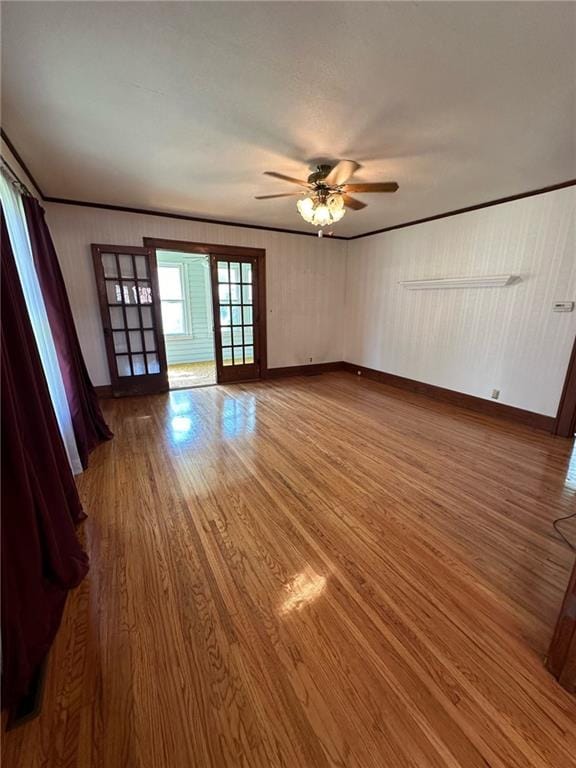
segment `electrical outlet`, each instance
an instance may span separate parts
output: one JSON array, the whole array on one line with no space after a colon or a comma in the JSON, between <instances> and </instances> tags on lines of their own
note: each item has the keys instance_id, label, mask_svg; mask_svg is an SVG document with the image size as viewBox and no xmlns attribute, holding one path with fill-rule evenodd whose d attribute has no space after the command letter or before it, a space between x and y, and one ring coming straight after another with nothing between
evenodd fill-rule
<instances>
[{"instance_id":1,"label":"electrical outlet","mask_svg":"<svg viewBox=\"0 0 576 768\"><path fill-rule=\"evenodd\" d=\"M492 391L491 398L496 400L499 399L500 394L500 390L498 389L493 389Z\"/></svg>"},{"instance_id":2,"label":"electrical outlet","mask_svg":"<svg viewBox=\"0 0 576 768\"><path fill-rule=\"evenodd\" d=\"M313 362L313 358L311 357L309 357L309 362L311 363Z\"/></svg>"}]
</instances>

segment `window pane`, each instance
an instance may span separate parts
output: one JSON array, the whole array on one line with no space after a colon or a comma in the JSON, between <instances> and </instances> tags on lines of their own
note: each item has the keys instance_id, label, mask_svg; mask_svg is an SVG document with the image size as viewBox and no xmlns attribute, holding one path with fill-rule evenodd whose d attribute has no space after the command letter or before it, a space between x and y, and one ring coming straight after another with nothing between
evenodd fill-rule
<instances>
[{"instance_id":1,"label":"window pane","mask_svg":"<svg viewBox=\"0 0 576 768\"><path fill-rule=\"evenodd\" d=\"M234 365L242 365L243 363L243 348L241 347L234 347Z\"/></svg>"},{"instance_id":2,"label":"window pane","mask_svg":"<svg viewBox=\"0 0 576 768\"><path fill-rule=\"evenodd\" d=\"M161 299L166 300L181 300L183 297L181 281L181 272L179 266L167 266L163 265L158 267L158 274Z\"/></svg>"},{"instance_id":3,"label":"window pane","mask_svg":"<svg viewBox=\"0 0 576 768\"><path fill-rule=\"evenodd\" d=\"M246 364L253 363L254 361L254 357L253 346L247 346L244 348L245 354L245 360Z\"/></svg>"},{"instance_id":4,"label":"window pane","mask_svg":"<svg viewBox=\"0 0 576 768\"><path fill-rule=\"evenodd\" d=\"M228 270L228 262L218 262L217 268L218 274L218 282L223 283L229 283Z\"/></svg>"},{"instance_id":5,"label":"window pane","mask_svg":"<svg viewBox=\"0 0 576 768\"><path fill-rule=\"evenodd\" d=\"M231 331L230 327L222 327L221 332L222 346L231 346L232 342Z\"/></svg>"},{"instance_id":6,"label":"window pane","mask_svg":"<svg viewBox=\"0 0 576 768\"><path fill-rule=\"evenodd\" d=\"M252 283L252 265L249 263L242 263L242 282L247 283Z\"/></svg>"},{"instance_id":7,"label":"window pane","mask_svg":"<svg viewBox=\"0 0 576 768\"><path fill-rule=\"evenodd\" d=\"M222 354L223 364L224 366L228 366L232 365L232 349L229 347L227 347L222 349Z\"/></svg>"},{"instance_id":8,"label":"window pane","mask_svg":"<svg viewBox=\"0 0 576 768\"><path fill-rule=\"evenodd\" d=\"M220 308L220 324L223 326L230 325L230 308L226 306Z\"/></svg>"},{"instance_id":9,"label":"window pane","mask_svg":"<svg viewBox=\"0 0 576 768\"><path fill-rule=\"evenodd\" d=\"M162 301L161 304L163 327L164 333L168 335L175 334L183 334L185 329L184 326L183 302Z\"/></svg>"},{"instance_id":10,"label":"window pane","mask_svg":"<svg viewBox=\"0 0 576 768\"><path fill-rule=\"evenodd\" d=\"M240 272L240 264L233 262L229 264L230 272L230 283L241 283Z\"/></svg>"},{"instance_id":11,"label":"window pane","mask_svg":"<svg viewBox=\"0 0 576 768\"><path fill-rule=\"evenodd\" d=\"M232 325L242 325L242 318L241 320L242 315L241 306L234 306L231 308L232 314Z\"/></svg>"},{"instance_id":12,"label":"window pane","mask_svg":"<svg viewBox=\"0 0 576 768\"><path fill-rule=\"evenodd\" d=\"M235 346L239 346L243 344L242 330L242 326L235 326L233 329L233 343Z\"/></svg>"},{"instance_id":13,"label":"window pane","mask_svg":"<svg viewBox=\"0 0 576 768\"><path fill-rule=\"evenodd\" d=\"M241 304L240 291L240 285L236 284L231 284L230 287L231 304Z\"/></svg>"},{"instance_id":14,"label":"window pane","mask_svg":"<svg viewBox=\"0 0 576 768\"><path fill-rule=\"evenodd\" d=\"M250 326L253 322L253 318L252 307L250 306L244 306L243 309L244 324L249 324Z\"/></svg>"},{"instance_id":15,"label":"window pane","mask_svg":"<svg viewBox=\"0 0 576 768\"><path fill-rule=\"evenodd\" d=\"M247 344L252 344L253 342L253 330L252 326L245 326L244 329L244 343Z\"/></svg>"},{"instance_id":16,"label":"window pane","mask_svg":"<svg viewBox=\"0 0 576 768\"><path fill-rule=\"evenodd\" d=\"M252 285L243 285L242 287L243 303L248 305L252 304Z\"/></svg>"}]
</instances>

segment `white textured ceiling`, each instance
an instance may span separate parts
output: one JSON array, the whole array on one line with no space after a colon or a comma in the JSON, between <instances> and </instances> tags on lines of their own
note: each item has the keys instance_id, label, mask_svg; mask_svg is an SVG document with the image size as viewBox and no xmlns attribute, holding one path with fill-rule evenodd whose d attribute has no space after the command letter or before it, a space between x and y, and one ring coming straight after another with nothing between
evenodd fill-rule
<instances>
[{"instance_id":1,"label":"white textured ceiling","mask_svg":"<svg viewBox=\"0 0 576 768\"><path fill-rule=\"evenodd\" d=\"M145 208L289 228L309 229L295 211L295 198L255 202L253 195L283 192L287 186L261 174L270 169L305 178L311 158L351 158L363 163L357 181L397 180L401 189L394 195L356 195L370 205L360 212L350 211L334 229L335 234L352 235L576 178L575 123L576 4L548 2L335 2L156 2L6 2L2 3L3 102L2 125L47 195Z\"/></svg>"}]
</instances>

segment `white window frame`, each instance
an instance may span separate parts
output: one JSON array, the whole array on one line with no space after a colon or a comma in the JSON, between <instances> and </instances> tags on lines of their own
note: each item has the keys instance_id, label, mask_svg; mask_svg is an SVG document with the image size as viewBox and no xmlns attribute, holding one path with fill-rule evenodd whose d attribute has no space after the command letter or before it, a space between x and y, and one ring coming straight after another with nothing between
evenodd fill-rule
<instances>
[{"instance_id":1,"label":"white window frame","mask_svg":"<svg viewBox=\"0 0 576 768\"><path fill-rule=\"evenodd\" d=\"M180 303L183 305L184 331L177 333L164 333L167 338L179 339L192 338L191 317L188 294L186 288L186 282L185 265L177 262L162 262L157 265L158 270L165 267L178 269L179 274L182 299L163 299L160 294L161 306L164 302L173 304Z\"/></svg>"}]
</instances>

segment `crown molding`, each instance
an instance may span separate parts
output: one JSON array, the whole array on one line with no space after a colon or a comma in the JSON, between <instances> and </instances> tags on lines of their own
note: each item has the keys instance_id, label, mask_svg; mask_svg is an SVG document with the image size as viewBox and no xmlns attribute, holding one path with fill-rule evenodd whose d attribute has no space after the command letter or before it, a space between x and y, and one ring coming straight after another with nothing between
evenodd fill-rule
<instances>
[{"instance_id":1,"label":"crown molding","mask_svg":"<svg viewBox=\"0 0 576 768\"><path fill-rule=\"evenodd\" d=\"M0 127L0 135L21 167L30 179L42 198L45 202L92 208L160 217L248 229L298 235L318 238L317 232L313 232L209 218L134 207L55 197L45 195L33 175L7 135L4 129ZM515 201L526 198L547 193L576 185L576 178L564 182L485 202L382 228L351 236L333 235L325 235L326 239L351 241L399 229L410 227L429 222Z\"/></svg>"}]
</instances>

